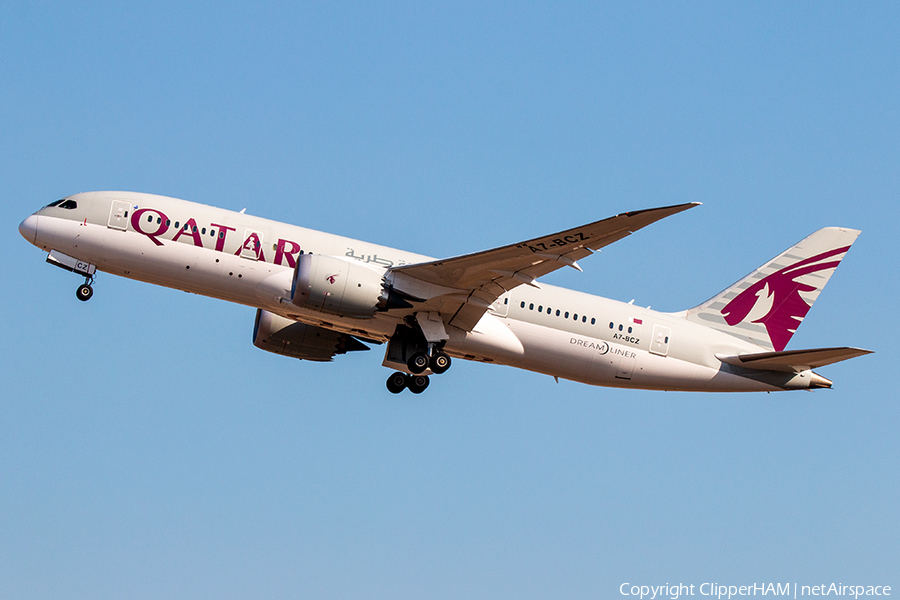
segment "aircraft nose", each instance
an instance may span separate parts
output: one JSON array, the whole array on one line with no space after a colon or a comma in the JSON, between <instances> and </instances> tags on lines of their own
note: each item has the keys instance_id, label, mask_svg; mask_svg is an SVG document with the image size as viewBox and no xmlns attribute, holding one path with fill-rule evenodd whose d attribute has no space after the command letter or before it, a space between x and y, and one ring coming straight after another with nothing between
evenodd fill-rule
<instances>
[{"instance_id":1,"label":"aircraft nose","mask_svg":"<svg viewBox=\"0 0 900 600\"><path fill-rule=\"evenodd\" d=\"M18 228L20 233L29 243L36 244L36 240L38 227L38 221L39 217L36 215L31 215L21 222Z\"/></svg>"}]
</instances>

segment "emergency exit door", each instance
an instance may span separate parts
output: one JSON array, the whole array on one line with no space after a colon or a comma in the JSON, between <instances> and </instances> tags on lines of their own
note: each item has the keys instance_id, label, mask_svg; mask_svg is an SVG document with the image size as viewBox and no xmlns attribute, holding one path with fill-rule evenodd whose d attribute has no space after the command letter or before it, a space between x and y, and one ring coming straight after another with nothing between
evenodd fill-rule
<instances>
[{"instance_id":1,"label":"emergency exit door","mask_svg":"<svg viewBox=\"0 0 900 600\"><path fill-rule=\"evenodd\" d=\"M255 261L260 260L264 260L262 248L263 238L263 233L259 231L248 229L245 230L244 241L241 250L241 256Z\"/></svg>"}]
</instances>

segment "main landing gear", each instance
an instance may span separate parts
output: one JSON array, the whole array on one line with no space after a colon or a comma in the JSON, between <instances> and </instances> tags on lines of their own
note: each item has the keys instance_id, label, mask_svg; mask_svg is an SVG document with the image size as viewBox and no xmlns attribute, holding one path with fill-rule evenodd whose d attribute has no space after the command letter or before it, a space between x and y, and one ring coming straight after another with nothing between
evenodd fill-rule
<instances>
[{"instance_id":1,"label":"main landing gear","mask_svg":"<svg viewBox=\"0 0 900 600\"><path fill-rule=\"evenodd\" d=\"M399 325L388 344L383 365L398 370L389 377L386 384L389 391L396 394L408 389L415 394L421 394L429 385L429 376L425 373L442 374L451 367L451 358L443 349L446 339L428 342L415 320L406 325Z\"/></svg>"},{"instance_id":2,"label":"main landing gear","mask_svg":"<svg viewBox=\"0 0 900 600\"><path fill-rule=\"evenodd\" d=\"M387 389L392 393L397 394L408 388L413 394L420 394L429 386L429 377L424 375L410 375L399 372L395 372L387 379Z\"/></svg>"},{"instance_id":3,"label":"main landing gear","mask_svg":"<svg viewBox=\"0 0 900 600\"><path fill-rule=\"evenodd\" d=\"M394 372L387 380L387 389L392 393L397 394L408 388L414 394L421 394L429 386L429 376L421 374L429 367L434 374L442 374L450 367L451 361L450 357L442 351L435 351L430 358L423 352L417 352L412 355L407 362L407 368L413 373L409 375L401 372Z\"/></svg>"},{"instance_id":4,"label":"main landing gear","mask_svg":"<svg viewBox=\"0 0 900 600\"><path fill-rule=\"evenodd\" d=\"M441 374L448 370L451 364L451 359L447 354L440 350L435 350L430 358L423 352L417 352L411 355L407 362L407 366L413 374L419 374L430 368L436 374Z\"/></svg>"}]
</instances>

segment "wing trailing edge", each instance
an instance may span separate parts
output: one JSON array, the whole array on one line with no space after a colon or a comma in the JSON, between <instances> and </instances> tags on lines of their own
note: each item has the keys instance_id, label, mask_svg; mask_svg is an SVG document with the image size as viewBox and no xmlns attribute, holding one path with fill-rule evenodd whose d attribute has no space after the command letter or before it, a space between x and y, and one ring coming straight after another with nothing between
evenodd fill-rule
<instances>
[{"instance_id":1,"label":"wing trailing edge","mask_svg":"<svg viewBox=\"0 0 900 600\"><path fill-rule=\"evenodd\" d=\"M534 280L560 268L569 267L582 270L577 261L655 222L699 205L693 202L682 204L627 212L605 219L556 233L480 252L422 263L392 267L389 272L399 290L410 285L409 279L417 281L416 287L429 285L447 289L446 293L421 309L440 313L447 323L465 331L471 331L490 305L502 295L520 285L538 286Z\"/></svg>"}]
</instances>

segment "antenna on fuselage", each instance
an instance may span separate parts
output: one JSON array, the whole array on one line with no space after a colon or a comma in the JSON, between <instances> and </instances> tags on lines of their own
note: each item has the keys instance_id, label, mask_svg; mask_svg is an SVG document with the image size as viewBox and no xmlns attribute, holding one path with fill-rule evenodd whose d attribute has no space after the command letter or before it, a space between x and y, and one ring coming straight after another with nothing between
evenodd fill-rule
<instances>
[{"instance_id":1,"label":"antenna on fuselage","mask_svg":"<svg viewBox=\"0 0 900 600\"><path fill-rule=\"evenodd\" d=\"M243 208L240 212L239 210L239 214L245 214L246 208Z\"/></svg>"}]
</instances>

